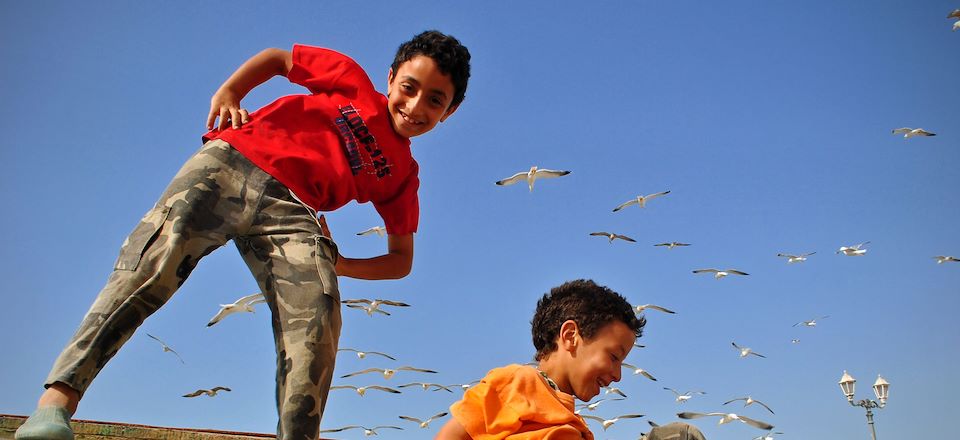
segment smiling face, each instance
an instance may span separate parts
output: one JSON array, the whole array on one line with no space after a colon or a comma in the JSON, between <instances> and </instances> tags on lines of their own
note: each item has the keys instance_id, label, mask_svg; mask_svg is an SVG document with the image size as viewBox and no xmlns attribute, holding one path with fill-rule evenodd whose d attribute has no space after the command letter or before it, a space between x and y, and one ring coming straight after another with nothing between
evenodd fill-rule
<instances>
[{"instance_id":1,"label":"smiling face","mask_svg":"<svg viewBox=\"0 0 960 440\"><path fill-rule=\"evenodd\" d=\"M388 110L393 127L399 135L409 138L423 134L433 129L438 122L442 122L456 110L457 106L451 106L454 93L454 86L449 76L442 73L433 59L422 55L418 55L401 64L396 71L390 70L388 77Z\"/></svg>"},{"instance_id":2,"label":"smiling face","mask_svg":"<svg viewBox=\"0 0 960 440\"><path fill-rule=\"evenodd\" d=\"M584 340L577 329L571 339L560 343L567 350L568 356L565 368L565 389L561 385L562 390L575 396L582 401L588 401L600 393L601 388L621 379L622 362L631 350L636 339L636 335L630 327L621 321L614 320L600 328L592 338ZM561 331L561 339L567 338L563 331L568 327L566 322ZM575 326L574 321L567 321Z\"/></svg>"}]
</instances>

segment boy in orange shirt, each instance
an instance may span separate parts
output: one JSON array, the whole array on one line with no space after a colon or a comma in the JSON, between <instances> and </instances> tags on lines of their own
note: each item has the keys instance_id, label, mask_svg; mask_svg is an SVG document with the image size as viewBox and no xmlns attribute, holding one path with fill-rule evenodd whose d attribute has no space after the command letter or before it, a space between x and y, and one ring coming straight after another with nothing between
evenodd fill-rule
<instances>
[{"instance_id":1,"label":"boy in orange shirt","mask_svg":"<svg viewBox=\"0 0 960 440\"><path fill-rule=\"evenodd\" d=\"M539 300L532 323L532 331L538 367L511 365L491 370L480 383L467 391L462 400L453 404L450 409L453 418L439 431L436 440L463 439L594 439L593 435L582 418L574 412L574 397L585 402L599 394L601 388L620 380L622 364L645 326L645 318L637 315L623 296L590 280L575 280L554 288Z\"/></svg>"}]
</instances>

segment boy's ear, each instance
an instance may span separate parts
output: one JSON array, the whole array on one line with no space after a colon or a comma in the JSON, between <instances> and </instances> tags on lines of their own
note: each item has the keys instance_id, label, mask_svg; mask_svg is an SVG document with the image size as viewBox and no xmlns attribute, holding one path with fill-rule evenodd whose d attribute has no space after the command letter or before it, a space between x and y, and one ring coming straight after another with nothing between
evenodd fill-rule
<instances>
[{"instance_id":1,"label":"boy's ear","mask_svg":"<svg viewBox=\"0 0 960 440\"><path fill-rule=\"evenodd\" d=\"M388 76L387 95L389 96L391 91L391 87L394 79L395 73L391 67L388 71Z\"/></svg>"},{"instance_id":2,"label":"boy's ear","mask_svg":"<svg viewBox=\"0 0 960 440\"><path fill-rule=\"evenodd\" d=\"M447 111L445 113L438 121L443 122L457 110L460 104L459 103L457 104L449 107Z\"/></svg>"},{"instance_id":3,"label":"boy's ear","mask_svg":"<svg viewBox=\"0 0 960 440\"><path fill-rule=\"evenodd\" d=\"M568 351L573 351L577 346L579 338L580 340L579 328L578 324L572 320L567 320L561 325L559 337L559 348Z\"/></svg>"}]
</instances>

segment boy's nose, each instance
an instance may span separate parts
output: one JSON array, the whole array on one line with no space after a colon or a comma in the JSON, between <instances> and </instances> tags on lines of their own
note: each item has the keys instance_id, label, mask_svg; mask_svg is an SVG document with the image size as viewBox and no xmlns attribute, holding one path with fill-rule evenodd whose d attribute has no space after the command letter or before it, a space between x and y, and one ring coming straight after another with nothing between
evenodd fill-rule
<instances>
[{"instance_id":1,"label":"boy's nose","mask_svg":"<svg viewBox=\"0 0 960 440\"><path fill-rule=\"evenodd\" d=\"M614 378L613 382L619 382L621 379L622 368L618 367L613 372L613 374L612 374Z\"/></svg>"}]
</instances>

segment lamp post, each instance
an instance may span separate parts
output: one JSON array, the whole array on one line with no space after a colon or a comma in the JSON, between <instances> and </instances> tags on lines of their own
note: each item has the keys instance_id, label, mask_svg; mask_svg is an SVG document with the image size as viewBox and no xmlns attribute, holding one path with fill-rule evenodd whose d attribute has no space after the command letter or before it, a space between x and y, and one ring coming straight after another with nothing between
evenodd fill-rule
<instances>
[{"instance_id":1,"label":"lamp post","mask_svg":"<svg viewBox=\"0 0 960 440\"><path fill-rule=\"evenodd\" d=\"M843 375L838 383L851 406L857 406L865 408L866 412L867 422L870 427L873 440L877 438L874 426L872 408L884 408L888 397L889 383L879 375L872 388L879 402L868 399L864 399L854 403L854 393L856 380L844 370Z\"/></svg>"}]
</instances>

